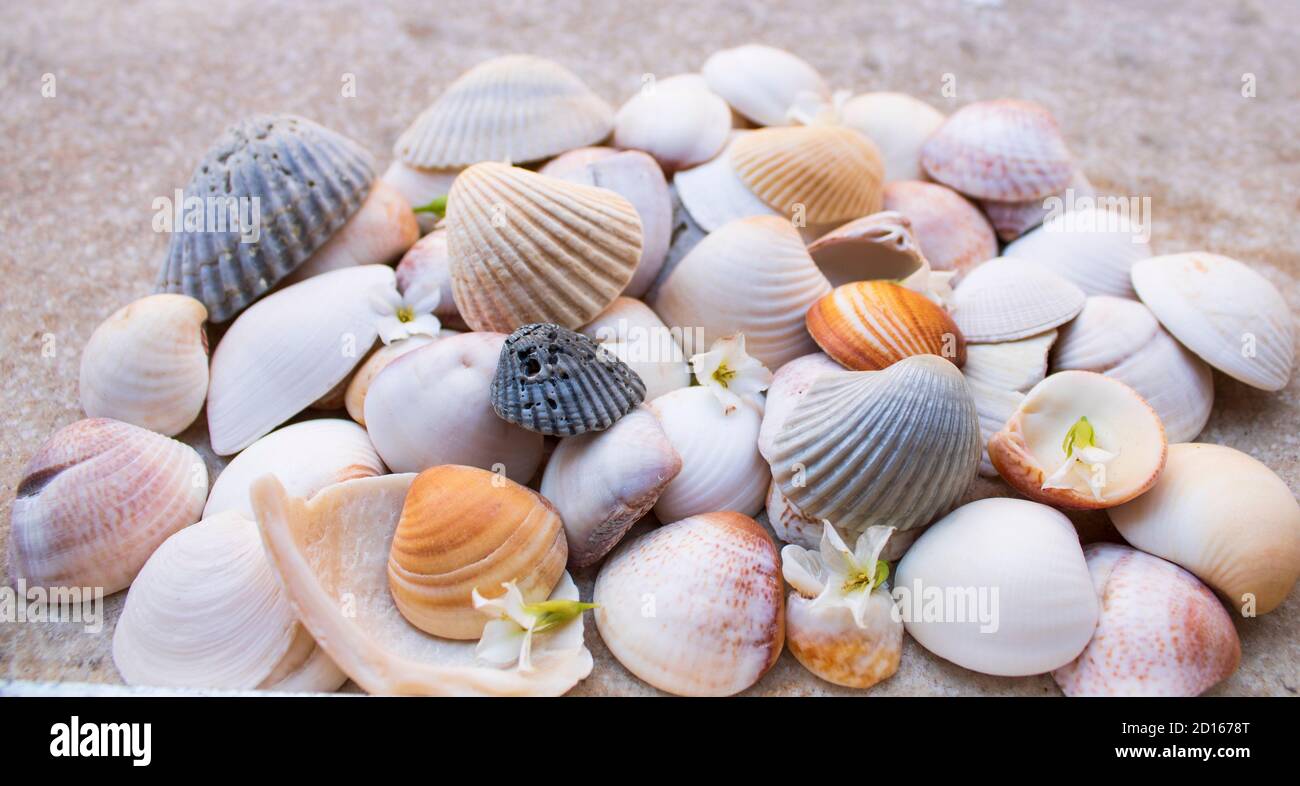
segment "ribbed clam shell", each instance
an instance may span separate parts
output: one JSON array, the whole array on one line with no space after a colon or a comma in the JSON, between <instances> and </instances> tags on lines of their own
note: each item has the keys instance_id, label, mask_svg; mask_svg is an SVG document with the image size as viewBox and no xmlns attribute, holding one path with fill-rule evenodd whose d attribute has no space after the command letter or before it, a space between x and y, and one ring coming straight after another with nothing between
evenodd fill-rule
<instances>
[{"instance_id":1,"label":"ribbed clam shell","mask_svg":"<svg viewBox=\"0 0 1300 786\"><path fill-rule=\"evenodd\" d=\"M123 422L96 418L77 421L55 432L29 461L15 493L8 540L10 576L33 587L76 586L101 587L107 595L129 586L154 549L174 532L199 520L209 487L204 460L188 445Z\"/></svg>"},{"instance_id":2,"label":"ribbed clam shell","mask_svg":"<svg viewBox=\"0 0 1300 786\"><path fill-rule=\"evenodd\" d=\"M843 367L824 353L818 352L795 359L781 366L775 373L771 384L765 394L764 414L758 441L758 449L765 459L771 460L773 444L785 420L796 404L819 377L827 371L839 371ZM821 533L818 529L815 542L819 542Z\"/></svg>"},{"instance_id":3,"label":"ribbed clam shell","mask_svg":"<svg viewBox=\"0 0 1300 786\"><path fill-rule=\"evenodd\" d=\"M902 282L928 264L912 234L909 220L900 213L885 211L853 220L821 236L809 244L808 251L820 269L834 287L859 281L884 279Z\"/></svg>"},{"instance_id":4,"label":"ribbed clam shell","mask_svg":"<svg viewBox=\"0 0 1300 786\"><path fill-rule=\"evenodd\" d=\"M416 215L407 199L394 188L383 182L376 182L360 208L334 235L307 260L282 280L282 285L286 286L333 270L360 265L373 264L393 265L420 237L421 233Z\"/></svg>"},{"instance_id":5,"label":"ribbed clam shell","mask_svg":"<svg viewBox=\"0 0 1300 786\"><path fill-rule=\"evenodd\" d=\"M1061 213L1050 218L1041 226L1009 244L1004 251L1006 256L1021 258L1043 265L1080 287L1087 294L1132 298L1136 296L1130 278L1130 270L1137 261L1151 256L1149 241L1131 219L1122 213L1092 208Z\"/></svg>"},{"instance_id":6,"label":"ribbed clam shell","mask_svg":"<svg viewBox=\"0 0 1300 786\"><path fill-rule=\"evenodd\" d=\"M429 169L468 165L486 161L528 162L548 158L573 148L594 144L609 135L613 125L613 109L571 72L556 62L529 55L511 55L484 61L460 76L398 139L393 154L410 166Z\"/></svg>"},{"instance_id":7,"label":"ribbed clam shell","mask_svg":"<svg viewBox=\"0 0 1300 786\"><path fill-rule=\"evenodd\" d=\"M1057 331L1053 330L1026 339L990 344L972 344L966 348L966 361L962 369L968 381L980 382L991 387L1009 391L1027 391L1043 379L1047 374L1049 352L1057 338Z\"/></svg>"},{"instance_id":8,"label":"ribbed clam shell","mask_svg":"<svg viewBox=\"0 0 1300 786\"><path fill-rule=\"evenodd\" d=\"M1132 270L1132 281L1139 296L1172 335L1213 367L1246 384L1269 392L1283 389L1290 380L1296 354L1295 321L1283 296L1267 279L1239 261L1204 251L1151 258L1136 263Z\"/></svg>"},{"instance_id":9,"label":"ribbed clam shell","mask_svg":"<svg viewBox=\"0 0 1300 786\"><path fill-rule=\"evenodd\" d=\"M926 525L956 502L974 478L979 459L980 429L975 405L961 373L951 363L936 356L920 355L903 359L885 370L872 372L829 372L821 375L788 416L776 440L770 465L782 493L808 516L827 520L843 529L858 533L875 524L886 524L902 531Z\"/></svg>"},{"instance_id":10,"label":"ribbed clam shell","mask_svg":"<svg viewBox=\"0 0 1300 786\"><path fill-rule=\"evenodd\" d=\"M1241 645L1231 618L1211 591L1187 571L1161 559L1124 546L1098 542L1083 549L1100 605L1100 617L1091 641L1077 659L1053 672L1053 677L1066 696L1196 696L1233 674L1241 659Z\"/></svg>"},{"instance_id":11,"label":"ribbed clam shell","mask_svg":"<svg viewBox=\"0 0 1300 786\"><path fill-rule=\"evenodd\" d=\"M777 660L784 642L784 602L779 557L770 536L753 520L733 511L707 513L668 524L620 547L603 566L594 586L595 620L602 640L622 665L648 684L673 694L693 696L718 696L736 694L757 682Z\"/></svg>"},{"instance_id":12,"label":"ribbed clam shell","mask_svg":"<svg viewBox=\"0 0 1300 786\"><path fill-rule=\"evenodd\" d=\"M612 191L575 184L498 163L484 163L470 167L456 179L448 200L447 219L453 293L460 313L473 329L508 333L525 324L550 321L575 330L599 314L630 283L641 255L643 234L640 220L632 204Z\"/></svg>"},{"instance_id":13,"label":"ribbed clam shell","mask_svg":"<svg viewBox=\"0 0 1300 786\"><path fill-rule=\"evenodd\" d=\"M844 127L820 125L761 129L739 137L728 153L739 178L766 204L785 215L802 216L808 224L824 224L844 221L877 212L881 209L884 168L874 144L859 132Z\"/></svg>"},{"instance_id":14,"label":"ribbed clam shell","mask_svg":"<svg viewBox=\"0 0 1300 786\"><path fill-rule=\"evenodd\" d=\"M976 266L998 255L998 244L993 228L980 210L956 192L942 185L914 180L887 183L883 193L883 206L886 211L895 211L905 216L924 256L935 270L951 270L963 275Z\"/></svg>"},{"instance_id":15,"label":"ribbed clam shell","mask_svg":"<svg viewBox=\"0 0 1300 786\"><path fill-rule=\"evenodd\" d=\"M378 374L392 362L403 355L432 343L438 338L421 334L417 334L376 348L357 369L349 380L344 392L344 403L349 415L354 421L362 426L366 425L364 414L365 400L371 385ZM455 331L440 331L440 337L456 335Z\"/></svg>"},{"instance_id":16,"label":"ribbed clam shell","mask_svg":"<svg viewBox=\"0 0 1300 786\"><path fill-rule=\"evenodd\" d=\"M581 332L628 366L645 384L645 400L650 401L673 390L690 385L691 375L687 357L672 332L654 311L641 301L628 297L620 296L592 322L582 327Z\"/></svg>"},{"instance_id":17,"label":"ribbed clam shell","mask_svg":"<svg viewBox=\"0 0 1300 786\"><path fill-rule=\"evenodd\" d=\"M798 57L786 51L765 45L749 44L716 52L705 61L701 72L709 87L740 114L759 125L783 125L790 122L788 112L802 93L812 93L824 99L830 99L830 91L825 82L814 68Z\"/></svg>"},{"instance_id":18,"label":"ribbed clam shell","mask_svg":"<svg viewBox=\"0 0 1300 786\"><path fill-rule=\"evenodd\" d=\"M726 102L710 90L701 76L690 74L666 78L644 86L619 109L615 117L613 143L619 147L644 151L652 156L668 173L708 161L720 151L728 139L732 124L731 112Z\"/></svg>"},{"instance_id":19,"label":"ribbed clam shell","mask_svg":"<svg viewBox=\"0 0 1300 786\"><path fill-rule=\"evenodd\" d=\"M206 336L203 325L208 313L201 303L188 296L161 294L140 299L120 309L97 327L83 351L80 372L80 397L83 410L91 417L107 417L137 425L168 436L180 433L196 419L206 399L209 374Z\"/></svg>"},{"instance_id":20,"label":"ribbed clam shell","mask_svg":"<svg viewBox=\"0 0 1300 786\"><path fill-rule=\"evenodd\" d=\"M1051 351L1053 368L1086 370L1102 373L1118 365L1151 342L1161 329L1155 317L1141 302L1113 296L1091 296L1086 299L1084 307L1076 318L1061 328L1059 340Z\"/></svg>"},{"instance_id":21,"label":"ribbed clam shell","mask_svg":"<svg viewBox=\"0 0 1300 786\"><path fill-rule=\"evenodd\" d=\"M187 294L204 303L212 322L226 322L274 286L320 248L360 208L375 177L371 156L352 140L302 118L289 115L258 115L243 120L228 128L200 162L184 192L186 200L216 198L257 199L257 240L241 243L241 228L224 231L185 231L184 225L175 228L157 283L158 291Z\"/></svg>"},{"instance_id":22,"label":"ribbed clam shell","mask_svg":"<svg viewBox=\"0 0 1300 786\"><path fill-rule=\"evenodd\" d=\"M736 172L731 155L737 140L753 131L736 131L723 151L710 160L697 166L677 172L672 180L682 203L689 215L707 234L732 221L748 217L780 214L752 192Z\"/></svg>"},{"instance_id":23,"label":"ribbed clam shell","mask_svg":"<svg viewBox=\"0 0 1300 786\"><path fill-rule=\"evenodd\" d=\"M257 523L240 512L229 511L203 520L172 535L151 556L131 588L113 634L113 660L128 685L240 689L278 688L281 680L298 671L313 657L326 658L298 621L263 550ZM333 691L347 679L331 662L322 669L315 669L309 685L297 684L297 690Z\"/></svg>"},{"instance_id":24,"label":"ribbed clam shell","mask_svg":"<svg viewBox=\"0 0 1300 786\"><path fill-rule=\"evenodd\" d=\"M980 200L979 204L1001 240L1009 243L1041 224L1062 205L1073 204L1076 200L1096 198L1094 187L1083 172L1076 168L1073 173L1069 185L1049 198L1039 198L1015 202L1002 202L991 200Z\"/></svg>"},{"instance_id":25,"label":"ribbed clam shell","mask_svg":"<svg viewBox=\"0 0 1300 786\"><path fill-rule=\"evenodd\" d=\"M924 176L920 161L920 151L927 138L943 124L945 117L942 113L925 103L907 94L892 92L875 92L855 96L844 103L840 110L842 123L870 138L880 151L884 164L886 181L915 181Z\"/></svg>"},{"instance_id":26,"label":"ribbed clam shell","mask_svg":"<svg viewBox=\"0 0 1300 786\"><path fill-rule=\"evenodd\" d=\"M1086 296L1077 286L1049 271L1028 261L1001 257L979 266L968 274L954 292L953 319L967 341L974 343L998 342L1016 340L1043 333L1073 319L1083 308Z\"/></svg>"},{"instance_id":27,"label":"ribbed clam shell","mask_svg":"<svg viewBox=\"0 0 1300 786\"><path fill-rule=\"evenodd\" d=\"M987 445L992 436L1001 430L1020 407L1025 398L1025 394L1012 390L990 386L968 377L967 383L975 403L980 427L981 454L978 473L983 477L996 478L1000 476L988 456Z\"/></svg>"},{"instance_id":28,"label":"ribbed clam shell","mask_svg":"<svg viewBox=\"0 0 1300 786\"><path fill-rule=\"evenodd\" d=\"M972 103L954 112L924 144L921 151L921 164L933 179L971 197L1008 202L1021 202L1046 197L1068 186L1075 168L1056 121L1046 109L1035 103L1019 100L1003 99Z\"/></svg>"},{"instance_id":29,"label":"ribbed clam shell","mask_svg":"<svg viewBox=\"0 0 1300 786\"><path fill-rule=\"evenodd\" d=\"M745 334L747 351L770 368L777 368L792 359L817 350L804 325L806 310L831 290L830 286L809 255L797 231L787 220L772 216L737 220L708 235L667 275L650 304L668 325L686 331L703 328L705 349L717 339L740 331Z\"/></svg>"},{"instance_id":30,"label":"ribbed clam shell","mask_svg":"<svg viewBox=\"0 0 1300 786\"><path fill-rule=\"evenodd\" d=\"M492 407L498 416L531 431L554 436L571 436L607 429L645 399L645 385L635 372L586 336L553 324L532 324L520 328L504 341L491 390Z\"/></svg>"},{"instance_id":31,"label":"ribbed clam shell","mask_svg":"<svg viewBox=\"0 0 1300 786\"><path fill-rule=\"evenodd\" d=\"M946 312L923 295L887 281L861 281L840 286L819 300L809 310L806 318L808 331L825 353L847 368L855 370L873 370L885 368L906 357L918 355L940 355L960 367L966 360L966 346L960 332Z\"/></svg>"}]
</instances>

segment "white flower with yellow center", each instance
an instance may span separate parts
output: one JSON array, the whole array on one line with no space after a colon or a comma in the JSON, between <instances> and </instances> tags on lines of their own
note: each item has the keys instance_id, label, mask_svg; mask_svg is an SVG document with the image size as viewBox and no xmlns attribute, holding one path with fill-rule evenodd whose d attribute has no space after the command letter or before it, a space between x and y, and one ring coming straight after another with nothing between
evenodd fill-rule
<instances>
[{"instance_id":1,"label":"white flower with yellow center","mask_svg":"<svg viewBox=\"0 0 1300 786\"><path fill-rule=\"evenodd\" d=\"M1067 459L1056 471L1043 482L1041 489L1074 489L1077 480L1081 480L1086 484L1097 501L1103 501L1103 493L1106 483L1106 466L1117 457L1118 453L1107 451L1096 446L1096 437L1094 428L1085 416L1080 418L1066 433L1062 446Z\"/></svg>"},{"instance_id":2,"label":"white flower with yellow center","mask_svg":"<svg viewBox=\"0 0 1300 786\"><path fill-rule=\"evenodd\" d=\"M743 332L717 339L712 345L710 351L693 355L690 361L695 377L701 385L711 390L723 405L725 414L733 411L741 404L743 396L755 397L770 386L774 375L760 362L746 353Z\"/></svg>"},{"instance_id":3,"label":"white flower with yellow center","mask_svg":"<svg viewBox=\"0 0 1300 786\"><path fill-rule=\"evenodd\" d=\"M877 525L870 527L859 536L854 549L850 550L833 526L826 520L819 551L814 552L793 544L785 546L781 552L783 573L787 582L802 595L813 598L812 607L845 606L849 609L857 626L864 628L868 625L867 615L872 592L883 585L889 574L889 565L878 558L895 528Z\"/></svg>"},{"instance_id":4,"label":"white flower with yellow center","mask_svg":"<svg viewBox=\"0 0 1300 786\"><path fill-rule=\"evenodd\" d=\"M505 594L497 598L485 598L475 589L471 592L474 608L492 618L486 625L475 651L477 658L501 667L517 664L519 671L532 671L532 652L540 649L559 651L580 649L583 645L583 628L577 621L584 611L595 608L595 604L579 602L577 587L565 572L549 600L527 604L515 582L504 583Z\"/></svg>"},{"instance_id":5,"label":"white flower with yellow center","mask_svg":"<svg viewBox=\"0 0 1300 786\"><path fill-rule=\"evenodd\" d=\"M433 314L440 301L440 289L436 286L424 285L417 287L401 296L394 288L374 297L373 306L380 316L376 324L380 338L386 345L418 334L437 337L441 328L440 320Z\"/></svg>"}]
</instances>

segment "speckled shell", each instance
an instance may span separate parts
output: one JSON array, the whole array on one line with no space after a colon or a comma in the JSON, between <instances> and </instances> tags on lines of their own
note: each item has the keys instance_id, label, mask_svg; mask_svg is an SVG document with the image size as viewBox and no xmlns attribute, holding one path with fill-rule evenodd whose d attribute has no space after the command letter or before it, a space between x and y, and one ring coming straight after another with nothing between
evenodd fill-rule
<instances>
[{"instance_id":1,"label":"speckled shell","mask_svg":"<svg viewBox=\"0 0 1300 786\"><path fill-rule=\"evenodd\" d=\"M1001 257L981 265L967 275L954 291L953 318L967 341L974 343L1001 342L1021 339L1045 332L1073 319L1083 308L1086 296L1077 286L1040 266L1025 260Z\"/></svg>"},{"instance_id":2,"label":"speckled shell","mask_svg":"<svg viewBox=\"0 0 1300 786\"><path fill-rule=\"evenodd\" d=\"M468 165L486 161L530 162L550 157L570 149L597 143L608 135L613 125L613 109L571 72L555 62L530 55L509 55L482 62L460 76L398 139L393 154L410 166L429 169Z\"/></svg>"},{"instance_id":3,"label":"speckled shell","mask_svg":"<svg viewBox=\"0 0 1300 786\"><path fill-rule=\"evenodd\" d=\"M924 256L935 270L951 270L963 275L976 266L998 255L997 238L991 225L980 210L956 192L942 185L914 180L887 183L883 193L883 206L886 211L895 211L905 216Z\"/></svg>"},{"instance_id":4,"label":"speckled shell","mask_svg":"<svg viewBox=\"0 0 1300 786\"><path fill-rule=\"evenodd\" d=\"M925 103L907 94L892 92L874 92L855 96L844 103L840 110L841 122L870 138L880 151L884 164L886 181L915 181L924 176L920 161L921 147L927 138L944 123L945 115Z\"/></svg>"},{"instance_id":5,"label":"speckled shell","mask_svg":"<svg viewBox=\"0 0 1300 786\"><path fill-rule=\"evenodd\" d=\"M903 282L928 264L912 234L909 220L900 213L884 211L851 221L817 238L808 245L808 251L820 269L834 287L859 281L883 279Z\"/></svg>"},{"instance_id":6,"label":"speckled shell","mask_svg":"<svg viewBox=\"0 0 1300 786\"><path fill-rule=\"evenodd\" d=\"M1051 216L1044 224L1009 244L1004 251L1006 256L1021 258L1043 265L1080 287L1086 294L1136 298L1130 278L1130 270L1135 263L1151 256L1150 245L1127 215L1093 208L1070 211Z\"/></svg>"},{"instance_id":7,"label":"speckled shell","mask_svg":"<svg viewBox=\"0 0 1300 786\"><path fill-rule=\"evenodd\" d=\"M669 693L692 696L719 696L735 694L754 684L775 663L783 647L785 624L783 591L778 553L769 535L752 519L734 512L711 512L671 523L623 545L601 568L592 597L597 606L594 615L601 638L618 661L641 680Z\"/></svg>"},{"instance_id":8,"label":"speckled shell","mask_svg":"<svg viewBox=\"0 0 1300 786\"><path fill-rule=\"evenodd\" d=\"M881 209L884 168L874 144L859 132L844 127L819 125L761 129L739 137L728 153L737 174L749 189L768 205L785 215L802 216L808 224L825 224L844 221L877 212Z\"/></svg>"},{"instance_id":9,"label":"speckled shell","mask_svg":"<svg viewBox=\"0 0 1300 786\"><path fill-rule=\"evenodd\" d=\"M183 226L176 227L156 285L159 291L188 294L204 304L212 321L225 323L303 263L359 210L375 177L372 159L356 142L305 119L289 115L258 115L243 120L228 128L201 161L185 191L185 199L217 197L256 198L260 207L259 238L254 242L241 242L241 231L185 231Z\"/></svg>"},{"instance_id":10,"label":"speckled shell","mask_svg":"<svg viewBox=\"0 0 1300 786\"><path fill-rule=\"evenodd\" d=\"M11 579L25 581L29 587L101 587L107 595L129 586L154 549L174 532L199 520L208 489L208 478L203 459L188 445L126 423L105 419L79 420L55 432L29 461L15 493L8 542Z\"/></svg>"},{"instance_id":11,"label":"speckled shell","mask_svg":"<svg viewBox=\"0 0 1300 786\"><path fill-rule=\"evenodd\" d=\"M901 658L904 628L901 622L893 617L894 604L886 589L872 592L865 615L866 627L859 627L847 606L813 607L813 600L795 592L789 592L786 610L786 643L794 657L814 675L833 684L860 689L868 688L890 677L897 671Z\"/></svg>"},{"instance_id":12,"label":"speckled shell","mask_svg":"<svg viewBox=\"0 0 1300 786\"><path fill-rule=\"evenodd\" d=\"M765 459L771 459L774 442L785 420L796 404L807 392L818 378L827 371L840 371L843 367L823 352L818 352L798 358L783 365L777 370L765 395L764 415L758 441L758 449ZM814 543L818 543L821 535L819 527Z\"/></svg>"},{"instance_id":13,"label":"speckled shell","mask_svg":"<svg viewBox=\"0 0 1300 786\"><path fill-rule=\"evenodd\" d=\"M609 190L575 184L498 163L483 163L470 167L457 178L448 199L447 222L453 294L459 311L471 328L508 333L525 324L550 321L573 330L590 321L614 300L631 281L641 256L643 232L636 210L626 199Z\"/></svg>"},{"instance_id":14,"label":"speckled shell","mask_svg":"<svg viewBox=\"0 0 1300 786\"><path fill-rule=\"evenodd\" d=\"M645 400L649 401L673 390L691 385L691 374L687 357L672 332L650 307L636 299L620 296L592 322L584 326L580 331L628 366L645 384Z\"/></svg>"},{"instance_id":15,"label":"speckled shell","mask_svg":"<svg viewBox=\"0 0 1300 786\"><path fill-rule=\"evenodd\" d=\"M966 346L960 332L946 312L923 295L887 281L861 281L841 286L815 303L808 312L806 322L809 333L827 355L851 370L873 370L885 368L906 357L917 355L936 355L946 357L958 367L965 362Z\"/></svg>"},{"instance_id":16,"label":"speckled shell","mask_svg":"<svg viewBox=\"0 0 1300 786\"><path fill-rule=\"evenodd\" d=\"M1100 606L1099 622L1091 641L1077 659L1053 672L1053 677L1066 696L1196 696L1233 674L1242 658L1240 642L1230 616L1210 590L1188 572L1164 560L1124 546L1098 542L1083 549Z\"/></svg>"},{"instance_id":17,"label":"speckled shell","mask_svg":"<svg viewBox=\"0 0 1300 786\"><path fill-rule=\"evenodd\" d=\"M830 91L823 79L812 66L789 52L765 45L749 44L716 52L705 61L701 72L709 87L728 102L738 113L759 125L783 125L789 123L788 112L802 93L811 93L824 99L830 99Z\"/></svg>"},{"instance_id":18,"label":"speckled shell","mask_svg":"<svg viewBox=\"0 0 1300 786\"><path fill-rule=\"evenodd\" d=\"M1058 337L1058 331L1050 330L1044 333L1015 341L985 344L972 344L966 348L966 361L962 368L967 379L1003 390L1025 392L1046 378L1049 353Z\"/></svg>"},{"instance_id":19,"label":"speckled shell","mask_svg":"<svg viewBox=\"0 0 1300 786\"><path fill-rule=\"evenodd\" d=\"M682 204L692 220L705 232L711 232L734 220L756 216L781 215L778 211L769 206L749 189L738 175L732 162L732 154L737 140L754 132L750 131L735 131L723 151L710 160L697 166L677 172L673 178L673 183Z\"/></svg>"},{"instance_id":20,"label":"speckled shell","mask_svg":"<svg viewBox=\"0 0 1300 786\"><path fill-rule=\"evenodd\" d=\"M1002 202L991 200L980 200L979 204L1001 240L1010 243L1040 224L1052 214L1059 203L1072 204L1076 199L1096 197L1096 191L1084 173L1076 168L1073 173L1069 185L1049 198L1036 198L1025 201L1011 202Z\"/></svg>"},{"instance_id":21,"label":"speckled shell","mask_svg":"<svg viewBox=\"0 0 1300 786\"><path fill-rule=\"evenodd\" d=\"M617 147L646 151L668 172L702 163L712 158L722 149L730 134L732 123L731 112L726 102L710 90L701 76L687 73L646 84L618 110L615 119L613 142Z\"/></svg>"}]
</instances>

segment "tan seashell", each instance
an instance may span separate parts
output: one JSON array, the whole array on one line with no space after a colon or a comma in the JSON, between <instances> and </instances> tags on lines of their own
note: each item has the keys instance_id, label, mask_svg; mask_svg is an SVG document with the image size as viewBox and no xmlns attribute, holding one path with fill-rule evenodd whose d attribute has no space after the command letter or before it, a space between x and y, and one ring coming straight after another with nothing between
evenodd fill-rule
<instances>
[{"instance_id":1,"label":"tan seashell","mask_svg":"<svg viewBox=\"0 0 1300 786\"><path fill-rule=\"evenodd\" d=\"M888 281L860 281L838 287L813 305L807 316L808 331L824 352L847 368L855 370L873 370L885 368L906 357L917 355L937 355L945 357L959 367L965 362L966 345L959 330L944 310L922 295Z\"/></svg>"},{"instance_id":2,"label":"tan seashell","mask_svg":"<svg viewBox=\"0 0 1300 786\"><path fill-rule=\"evenodd\" d=\"M403 355L436 341L435 337L417 334L387 345L378 346L367 358L348 381L344 395L344 404L349 415L361 426L365 426L364 410L365 398L375 377L394 360ZM440 331L440 337L456 334L452 331Z\"/></svg>"},{"instance_id":3,"label":"tan seashell","mask_svg":"<svg viewBox=\"0 0 1300 786\"><path fill-rule=\"evenodd\" d=\"M680 328L675 332L669 329L655 312L641 301L628 297L620 296L594 320L579 331L598 343L635 372L645 384L645 400L650 401L673 390L691 385L691 375L686 356L676 338L682 333Z\"/></svg>"},{"instance_id":4,"label":"tan seashell","mask_svg":"<svg viewBox=\"0 0 1300 786\"><path fill-rule=\"evenodd\" d=\"M840 371L843 367L823 352L817 352L796 359L784 364L776 371L771 384L765 394L764 413L758 441L758 448L763 457L770 461L774 441L789 414L818 378L827 371ZM818 544L821 534L819 523L814 542Z\"/></svg>"},{"instance_id":5,"label":"tan seashell","mask_svg":"<svg viewBox=\"0 0 1300 786\"><path fill-rule=\"evenodd\" d=\"M710 160L692 168L679 171L673 176L673 183L682 205L692 221L707 234L732 221L755 216L781 215L750 190L740 178L733 165L731 154L738 139L752 131L735 131L722 152Z\"/></svg>"},{"instance_id":6,"label":"tan seashell","mask_svg":"<svg viewBox=\"0 0 1300 786\"><path fill-rule=\"evenodd\" d=\"M830 98L830 90L816 70L797 56L783 50L761 44L750 44L715 52L704 63L701 72L709 87L741 115L759 125L771 126L788 124L788 112L802 93L811 93L825 100Z\"/></svg>"},{"instance_id":7,"label":"tan seashell","mask_svg":"<svg viewBox=\"0 0 1300 786\"><path fill-rule=\"evenodd\" d=\"M551 322L573 330L590 321L614 300L632 279L642 251L642 225L631 203L611 191L570 183L502 164L485 163L472 166L458 177L449 196L447 218L453 292L458 309L471 328L508 333L527 323Z\"/></svg>"},{"instance_id":8,"label":"tan seashell","mask_svg":"<svg viewBox=\"0 0 1300 786\"><path fill-rule=\"evenodd\" d=\"M694 74L683 74L646 84L619 109L615 117L613 142L617 147L644 151L652 156L667 173L705 162L717 155L726 142L731 131L731 112L726 102L710 90L702 77Z\"/></svg>"},{"instance_id":9,"label":"tan seashell","mask_svg":"<svg viewBox=\"0 0 1300 786\"><path fill-rule=\"evenodd\" d=\"M962 368L967 380L1007 391L1025 392L1043 380L1047 374L1049 353L1057 339L1058 332L1054 329L1038 335L1014 341L986 344L972 344L966 347L966 361Z\"/></svg>"},{"instance_id":10,"label":"tan seashell","mask_svg":"<svg viewBox=\"0 0 1300 786\"><path fill-rule=\"evenodd\" d=\"M94 330L83 352L80 371L80 399L87 416L112 418L170 436L185 430L197 417L206 399L209 376L206 333L203 326L208 314L201 302L184 295L158 294L142 298L117 311Z\"/></svg>"},{"instance_id":11,"label":"tan seashell","mask_svg":"<svg viewBox=\"0 0 1300 786\"><path fill-rule=\"evenodd\" d=\"M990 200L980 200L979 204L1001 240L1009 243L1041 224L1052 214L1059 204L1073 204L1076 199L1092 198L1097 195L1089 179L1076 167L1068 186L1047 198L1038 198L1016 202L1001 202Z\"/></svg>"},{"instance_id":12,"label":"tan seashell","mask_svg":"<svg viewBox=\"0 0 1300 786\"><path fill-rule=\"evenodd\" d=\"M809 253L833 287L859 281L883 279L904 282L924 267L928 272L929 266L911 232L910 222L902 214L885 211L853 220L819 237L808 245Z\"/></svg>"},{"instance_id":13,"label":"tan seashell","mask_svg":"<svg viewBox=\"0 0 1300 786\"><path fill-rule=\"evenodd\" d=\"M447 233L445 227L438 227L420 239L405 253L395 269L396 280L400 292L406 295L413 295L420 291L428 291L436 287L440 293L438 304L433 311L444 327L460 331L467 328L456 306L452 289Z\"/></svg>"},{"instance_id":14,"label":"tan seashell","mask_svg":"<svg viewBox=\"0 0 1300 786\"><path fill-rule=\"evenodd\" d=\"M929 105L909 95L895 92L877 92L858 95L846 101L840 109L841 122L870 138L880 151L885 165L885 181L916 181L923 177L920 154L922 146L928 137L943 124L946 116Z\"/></svg>"},{"instance_id":15,"label":"tan seashell","mask_svg":"<svg viewBox=\"0 0 1300 786\"><path fill-rule=\"evenodd\" d=\"M1046 332L1071 320L1082 311L1086 297L1078 287L1044 268L1024 260L1000 257L979 266L969 273L955 289L953 299L953 319L967 341L973 343L987 343L1017 340Z\"/></svg>"},{"instance_id":16,"label":"tan seashell","mask_svg":"<svg viewBox=\"0 0 1300 786\"><path fill-rule=\"evenodd\" d=\"M373 184L370 192L358 211L320 248L284 279L284 284L289 285L320 274L347 267L371 264L393 265L420 237L419 226L411 205L401 193L386 183L380 181Z\"/></svg>"},{"instance_id":17,"label":"tan seashell","mask_svg":"<svg viewBox=\"0 0 1300 786\"><path fill-rule=\"evenodd\" d=\"M1149 241L1143 234L1140 227L1125 214L1096 208L1081 208L1051 216L1043 225L1012 242L1005 249L1005 256L1022 258L1045 266L1078 286L1087 294L1132 298L1136 297L1130 278L1130 271L1135 263L1151 256Z\"/></svg>"},{"instance_id":18,"label":"tan seashell","mask_svg":"<svg viewBox=\"0 0 1300 786\"><path fill-rule=\"evenodd\" d=\"M998 255L997 238L991 225L980 210L955 191L939 184L910 180L886 183L883 194L883 209L900 213L909 220L912 234L919 243L921 251L934 270L951 270L962 276L976 266Z\"/></svg>"},{"instance_id":19,"label":"tan seashell","mask_svg":"<svg viewBox=\"0 0 1300 786\"><path fill-rule=\"evenodd\" d=\"M808 224L825 224L843 221L877 212L881 209L884 171L879 153L871 141L857 131L839 126L819 125L761 129L739 137L729 152L735 170L742 181L765 203L784 214L804 218Z\"/></svg>"}]
</instances>

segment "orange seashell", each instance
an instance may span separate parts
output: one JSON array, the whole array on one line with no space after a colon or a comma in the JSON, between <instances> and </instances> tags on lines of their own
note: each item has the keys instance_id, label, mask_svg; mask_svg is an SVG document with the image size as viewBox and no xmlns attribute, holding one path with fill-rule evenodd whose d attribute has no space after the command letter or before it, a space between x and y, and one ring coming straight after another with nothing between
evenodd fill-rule
<instances>
[{"instance_id":1,"label":"orange seashell","mask_svg":"<svg viewBox=\"0 0 1300 786\"><path fill-rule=\"evenodd\" d=\"M852 370L876 370L885 368L908 356L929 354L945 357L959 367L965 362L965 341L956 325L944 310L922 295L887 281L862 281L841 286L814 304L807 314L806 323L811 336L823 350L842 365Z\"/></svg>"},{"instance_id":2,"label":"orange seashell","mask_svg":"<svg viewBox=\"0 0 1300 786\"><path fill-rule=\"evenodd\" d=\"M804 207L803 216L808 224L835 223L878 212L881 208L884 168L879 152L873 143L861 133L845 127L820 125L761 129L737 138L730 150L731 161L742 182L769 206L790 215L797 204Z\"/></svg>"}]
</instances>

